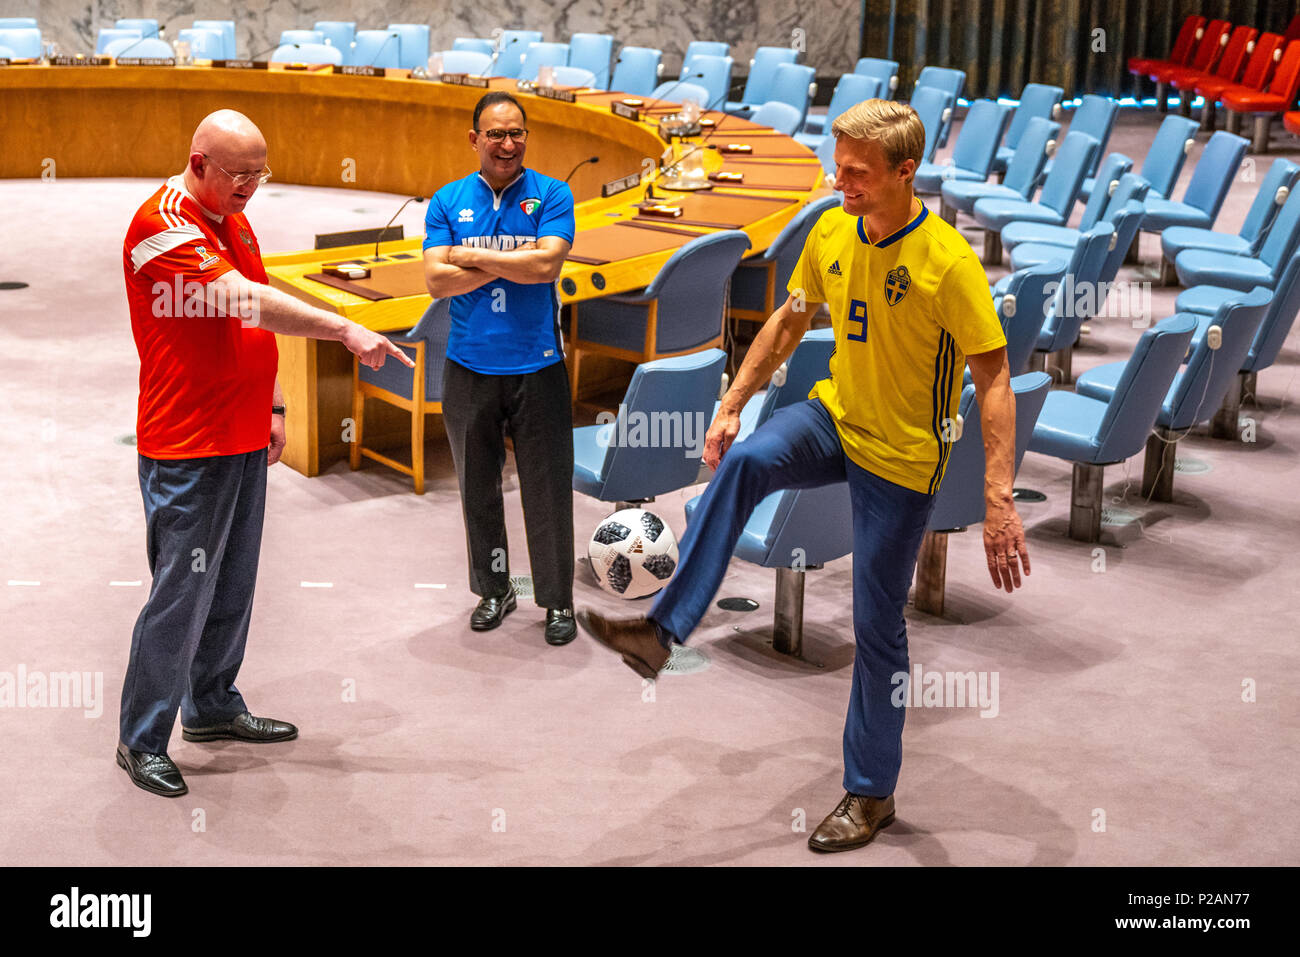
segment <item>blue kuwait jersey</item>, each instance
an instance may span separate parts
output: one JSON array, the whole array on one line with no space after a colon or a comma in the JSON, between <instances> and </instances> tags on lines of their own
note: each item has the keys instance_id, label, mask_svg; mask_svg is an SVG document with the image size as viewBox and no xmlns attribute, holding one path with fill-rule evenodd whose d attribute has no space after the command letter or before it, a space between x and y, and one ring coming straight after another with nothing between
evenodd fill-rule
<instances>
[{"instance_id":1,"label":"blue kuwait jersey","mask_svg":"<svg viewBox=\"0 0 1300 957\"><path fill-rule=\"evenodd\" d=\"M486 374L516 374L534 371L564 360L559 322L559 299L554 283L520 284L499 278L467 293L450 297L451 324L446 356L469 369ZM442 187L429 201L426 216L426 235L423 248L458 245L507 250L549 235L572 242L575 235L574 199L566 183L526 168L498 197L478 172Z\"/></svg>"}]
</instances>

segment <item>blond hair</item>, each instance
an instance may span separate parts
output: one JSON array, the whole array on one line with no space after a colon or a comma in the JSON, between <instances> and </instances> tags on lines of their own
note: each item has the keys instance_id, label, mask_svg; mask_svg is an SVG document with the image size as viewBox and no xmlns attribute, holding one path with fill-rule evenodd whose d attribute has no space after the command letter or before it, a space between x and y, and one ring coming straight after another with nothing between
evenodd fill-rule
<instances>
[{"instance_id":1,"label":"blond hair","mask_svg":"<svg viewBox=\"0 0 1300 957\"><path fill-rule=\"evenodd\" d=\"M868 99L849 108L834 120L831 129L833 135L878 142L889 165L896 167L907 159L912 159L917 165L921 164L925 141L925 130L917 112L911 106L890 100Z\"/></svg>"}]
</instances>

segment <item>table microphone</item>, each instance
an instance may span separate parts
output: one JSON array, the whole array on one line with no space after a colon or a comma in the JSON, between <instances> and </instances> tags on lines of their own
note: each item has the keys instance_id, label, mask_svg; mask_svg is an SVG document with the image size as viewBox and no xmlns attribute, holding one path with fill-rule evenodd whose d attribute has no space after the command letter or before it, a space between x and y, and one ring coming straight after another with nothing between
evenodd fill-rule
<instances>
[{"instance_id":1,"label":"table microphone","mask_svg":"<svg viewBox=\"0 0 1300 957\"><path fill-rule=\"evenodd\" d=\"M371 62L366 65L373 67L388 45L395 39L399 38L398 33L390 33L385 40L377 50Z\"/></svg>"},{"instance_id":2,"label":"table microphone","mask_svg":"<svg viewBox=\"0 0 1300 957\"><path fill-rule=\"evenodd\" d=\"M652 201L658 199L653 193L654 185L668 169L679 164L685 159L706 148L709 139L722 129L716 122L712 128L698 143L667 167L661 167L648 183L643 197L645 201ZM712 111L719 99L724 99L729 93L729 89L712 101L709 106L701 108L701 115Z\"/></svg>"},{"instance_id":3,"label":"table microphone","mask_svg":"<svg viewBox=\"0 0 1300 957\"><path fill-rule=\"evenodd\" d=\"M489 75L489 71L494 67L502 53L520 41L520 37L513 37L502 47L494 46L494 51L486 68L474 76L481 78Z\"/></svg>"},{"instance_id":4,"label":"table microphone","mask_svg":"<svg viewBox=\"0 0 1300 957\"><path fill-rule=\"evenodd\" d=\"M248 58L249 62L257 62L257 58L273 52L283 46L289 46L299 50L300 44L297 43L283 44L278 43L273 46L266 49Z\"/></svg>"},{"instance_id":5,"label":"table microphone","mask_svg":"<svg viewBox=\"0 0 1300 957\"><path fill-rule=\"evenodd\" d=\"M379 246L383 236L387 230L406 207L412 202L424 202L426 197L418 196L413 196L406 199L386 225L379 232L376 240L374 257L372 261L376 262L380 261L379 252Z\"/></svg>"},{"instance_id":6,"label":"table microphone","mask_svg":"<svg viewBox=\"0 0 1300 957\"><path fill-rule=\"evenodd\" d=\"M120 58L125 55L131 50L142 43L147 39L160 39L160 37L144 37L142 36L126 47L114 57L115 60ZM160 26L160 35L162 29Z\"/></svg>"},{"instance_id":7,"label":"table microphone","mask_svg":"<svg viewBox=\"0 0 1300 957\"><path fill-rule=\"evenodd\" d=\"M594 164L600 161L600 156L592 156L582 160L577 164L573 168L568 175L564 179L564 181L567 185L578 169L587 164Z\"/></svg>"}]
</instances>

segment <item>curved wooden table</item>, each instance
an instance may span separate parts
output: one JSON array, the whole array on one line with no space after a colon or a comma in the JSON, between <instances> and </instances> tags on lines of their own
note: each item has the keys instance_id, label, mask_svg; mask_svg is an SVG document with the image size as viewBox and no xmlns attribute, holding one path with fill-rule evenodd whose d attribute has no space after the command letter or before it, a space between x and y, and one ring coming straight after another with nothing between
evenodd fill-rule
<instances>
[{"instance_id":1,"label":"curved wooden table","mask_svg":"<svg viewBox=\"0 0 1300 957\"><path fill-rule=\"evenodd\" d=\"M267 70L232 70L197 67L64 67L12 65L0 68L0 126L5 132L0 178L36 178L53 167L58 176L165 178L184 166L190 133L202 117L218 108L234 108L249 115L264 132L277 182L426 196L477 168L466 138L472 108L485 89L410 78L406 71L389 70L384 77L342 75L323 69L294 70L275 63ZM827 191L814 153L786 136L721 113L705 114L717 125L681 148L700 146L706 171L743 171L744 184L716 184L706 194L657 191L666 203L680 196L688 211L681 219L652 219L639 213L643 185L601 199L601 184L656 167L667 146L657 133L657 120L673 107L659 102L646 121L627 120L610 111L622 94L577 90L574 103L518 92L514 80L492 79L489 87L517 93L529 116L528 166L560 179L587 156L600 156L600 163L581 166L572 177L579 237L561 275L561 300L569 303L644 287L680 244L723 227L744 229L758 254L766 248L802 205ZM347 455L341 423L350 413L351 357L336 343L280 336L282 389L295 413L288 420L290 442L283 461L309 476ZM373 245L265 255L271 284L382 332L409 328L429 304L421 280L397 282L395 295L376 301L305 278L328 262L373 256ZM406 415L367 417L367 437L407 436ZM382 257L419 258L421 237L381 244ZM635 247L663 247L619 258L622 237L636 237ZM750 143L751 155L725 155L717 148Z\"/></svg>"}]
</instances>

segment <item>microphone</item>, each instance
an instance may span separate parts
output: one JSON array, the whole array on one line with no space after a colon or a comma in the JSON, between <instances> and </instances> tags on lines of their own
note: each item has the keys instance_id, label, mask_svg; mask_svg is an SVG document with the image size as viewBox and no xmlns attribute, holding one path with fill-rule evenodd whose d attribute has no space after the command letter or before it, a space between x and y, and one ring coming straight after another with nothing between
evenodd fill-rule
<instances>
[{"instance_id":1,"label":"microphone","mask_svg":"<svg viewBox=\"0 0 1300 957\"><path fill-rule=\"evenodd\" d=\"M164 27L159 27L159 37L140 37L122 50L114 57L115 60L120 58L136 47L148 39L161 39L161 35Z\"/></svg>"},{"instance_id":2,"label":"microphone","mask_svg":"<svg viewBox=\"0 0 1300 957\"><path fill-rule=\"evenodd\" d=\"M424 202L425 198L421 196L413 196L406 199L386 225L379 232L376 241L373 262L381 261L378 252L380 243L384 234L387 230L406 207L412 202Z\"/></svg>"},{"instance_id":3,"label":"microphone","mask_svg":"<svg viewBox=\"0 0 1300 957\"><path fill-rule=\"evenodd\" d=\"M711 130L701 138L701 140L669 166L660 168L647 184L643 199L648 202L659 198L654 195L654 185L664 174L669 169L679 164L687 158L707 148L708 141L721 129L716 123ZM724 92L707 106L702 108L702 114L712 111L715 104L729 94L729 90Z\"/></svg>"},{"instance_id":4,"label":"microphone","mask_svg":"<svg viewBox=\"0 0 1300 957\"><path fill-rule=\"evenodd\" d=\"M249 62L257 62L259 57L265 56L266 54L271 53L283 46L290 46L296 49L300 49L300 44L297 43L283 44L278 43L273 46L266 49L248 58Z\"/></svg>"},{"instance_id":5,"label":"microphone","mask_svg":"<svg viewBox=\"0 0 1300 957\"><path fill-rule=\"evenodd\" d=\"M567 184L578 169L587 164L594 164L600 161L600 156L593 156L582 160L574 166L568 175L564 178L564 182Z\"/></svg>"},{"instance_id":6,"label":"microphone","mask_svg":"<svg viewBox=\"0 0 1300 957\"><path fill-rule=\"evenodd\" d=\"M702 79L705 75L701 72L696 72L682 77L675 81L666 89L662 95L646 106L641 108L643 113L648 113L652 108L666 99L668 95L680 85L692 79Z\"/></svg>"},{"instance_id":7,"label":"microphone","mask_svg":"<svg viewBox=\"0 0 1300 957\"><path fill-rule=\"evenodd\" d=\"M386 48L394 39L398 39L399 35L395 33L390 33L383 43L380 46L373 57L371 62L366 65L373 67Z\"/></svg>"},{"instance_id":8,"label":"microphone","mask_svg":"<svg viewBox=\"0 0 1300 957\"><path fill-rule=\"evenodd\" d=\"M489 63L477 76L481 78L488 75L488 72L494 67L502 53L520 41L520 37L513 37L501 48L498 37L498 43L494 46L494 50Z\"/></svg>"}]
</instances>

